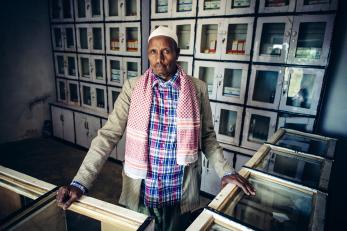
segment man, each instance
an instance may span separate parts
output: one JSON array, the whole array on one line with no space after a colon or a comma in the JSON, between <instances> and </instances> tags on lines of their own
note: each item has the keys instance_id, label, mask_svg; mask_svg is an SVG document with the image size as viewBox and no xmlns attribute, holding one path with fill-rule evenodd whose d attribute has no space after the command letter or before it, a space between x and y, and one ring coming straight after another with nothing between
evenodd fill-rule
<instances>
[{"instance_id":1,"label":"man","mask_svg":"<svg viewBox=\"0 0 347 231\"><path fill-rule=\"evenodd\" d=\"M177 35L171 30L165 27L160 27L152 32L148 40L148 57L151 67L140 77L126 81L105 126L99 130L76 176L70 186L60 188L57 197L58 204L65 209L84 194L91 185L114 147L120 139L127 126L125 156L122 193L119 202L130 209L155 216L156 230L169 230L182 229L188 225L185 214L199 207L199 195L201 176L201 150L214 166L217 173L222 179L222 187L229 182L240 186L247 195L255 194L253 187L242 177L233 171L232 167L228 165L223 156L222 149L217 142L212 122L211 110L206 85L203 81L186 75L184 71L177 65L179 52Z\"/></svg>"}]
</instances>

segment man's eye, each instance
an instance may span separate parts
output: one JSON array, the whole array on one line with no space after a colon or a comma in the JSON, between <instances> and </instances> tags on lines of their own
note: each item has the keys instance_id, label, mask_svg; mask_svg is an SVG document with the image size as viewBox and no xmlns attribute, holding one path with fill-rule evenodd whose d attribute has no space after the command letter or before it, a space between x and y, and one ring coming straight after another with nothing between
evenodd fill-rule
<instances>
[{"instance_id":1,"label":"man's eye","mask_svg":"<svg viewBox=\"0 0 347 231\"><path fill-rule=\"evenodd\" d=\"M165 55L166 54L169 54L171 52L168 50L164 50Z\"/></svg>"}]
</instances>

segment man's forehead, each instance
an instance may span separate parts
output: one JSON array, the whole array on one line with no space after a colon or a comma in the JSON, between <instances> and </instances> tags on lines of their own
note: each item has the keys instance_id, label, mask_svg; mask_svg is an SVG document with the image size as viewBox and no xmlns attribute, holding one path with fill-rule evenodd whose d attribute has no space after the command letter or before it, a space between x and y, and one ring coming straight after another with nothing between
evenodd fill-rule
<instances>
[{"instance_id":1,"label":"man's forehead","mask_svg":"<svg viewBox=\"0 0 347 231\"><path fill-rule=\"evenodd\" d=\"M166 45L172 47L170 46L174 46L175 42L172 38L165 36L158 36L151 38L148 43L148 47L163 45Z\"/></svg>"}]
</instances>

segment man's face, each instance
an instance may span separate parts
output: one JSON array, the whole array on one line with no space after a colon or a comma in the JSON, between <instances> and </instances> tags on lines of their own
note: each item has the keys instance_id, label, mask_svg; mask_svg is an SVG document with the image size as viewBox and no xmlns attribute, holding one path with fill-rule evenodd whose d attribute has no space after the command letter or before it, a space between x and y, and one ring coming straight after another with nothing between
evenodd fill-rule
<instances>
[{"instance_id":1,"label":"man's face","mask_svg":"<svg viewBox=\"0 0 347 231\"><path fill-rule=\"evenodd\" d=\"M152 38L149 42L148 47L148 58L152 69L155 74L166 80L170 79L171 76L175 73L176 69L176 62L179 55L179 51L176 47L174 40L168 37L164 36L157 36Z\"/></svg>"}]
</instances>

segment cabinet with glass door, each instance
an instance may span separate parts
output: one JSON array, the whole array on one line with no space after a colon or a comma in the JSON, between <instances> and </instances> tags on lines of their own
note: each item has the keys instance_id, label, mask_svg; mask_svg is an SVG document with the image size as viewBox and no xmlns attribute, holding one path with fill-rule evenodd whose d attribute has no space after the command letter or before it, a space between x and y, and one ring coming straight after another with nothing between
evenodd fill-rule
<instances>
[{"instance_id":1,"label":"cabinet with glass door","mask_svg":"<svg viewBox=\"0 0 347 231\"><path fill-rule=\"evenodd\" d=\"M103 1L101 0L75 0L75 18L76 22L89 21L102 21L103 19Z\"/></svg>"},{"instance_id":2,"label":"cabinet with glass door","mask_svg":"<svg viewBox=\"0 0 347 231\"><path fill-rule=\"evenodd\" d=\"M73 22L73 1L67 0L52 0L50 1L50 5L51 21L54 22Z\"/></svg>"},{"instance_id":3,"label":"cabinet with glass door","mask_svg":"<svg viewBox=\"0 0 347 231\"><path fill-rule=\"evenodd\" d=\"M220 73L218 69L218 64L220 63L208 61L195 61L194 64L194 78L198 78L206 83L209 97L209 99L213 99L216 100L217 94L217 87L218 81L220 77Z\"/></svg>"},{"instance_id":4,"label":"cabinet with glass door","mask_svg":"<svg viewBox=\"0 0 347 231\"><path fill-rule=\"evenodd\" d=\"M178 65L180 65L186 73L186 74L191 76L193 75L192 71L193 67L193 57L187 56L179 56L178 60L177 61Z\"/></svg>"},{"instance_id":5,"label":"cabinet with glass door","mask_svg":"<svg viewBox=\"0 0 347 231\"><path fill-rule=\"evenodd\" d=\"M169 18L174 17L172 18L187 17L195 17L196 13L196 8L197 0L175 0L171 1L165 0L155 0L151 1L151 18Z\"/></svg>"},{"instance_id":6,"label":"cabinet with glass door","mask_svg":"<svg viewBox=\"0 0 347 231\"><path fill-rule=\"evenodd\" d=\"M57 100L58 102L66 104L67 102L67 86L66 79L58 79L56 80L57 92Z\"/></svg>"},{"instance_id":7,"label":"cabinet with glass door","mask_svg":"<svg viewBox=\"0 0 347 231\"><path fill-rule=\"evenodd\" d=\"M270 13L289 12L293 12L295 8L295 6L296 0L260 0L259 3L259 12L262 13Z\"/></svg>"},{"instance_id":8,"label":"cabinet with glass door","mask_svg":"<svg viewBox=\"0 0 347 231\"><path fill-rule=\"evenodd\" d=\"M106 101L107 97L106 92L106 86L90 84L81 82L80 85L81 90L82 106L97 112L107 112L107 103Z\"/></svg>"},{"instance_id":9,"label":"cabinet with glass door","mask_svg":"<svg viewBox=\"0 0 347 231\"><path fill-rule=\"evenodd\" d=\"M121 57L111 56L107 56L107 65L108 79L108 83L113 86L123 86L125 80L140 76L141 74L141 59L139 58Z\"/></svg>"},{"instance_id":10,"label":"cabinet with glass door","mask_svg":"<svg viewBox=\"0 0 347 231\"><path fill-rule=\"evenodd\" d=\"M75 24L76 28L77 38L77 48L78 52L95 53L104 53L104 25L101 23L96 23L90 24L83 23L79 24Z\"/></svg>"},{"instance_id":11,"label":"cabinet with glass door","mask_svg":"<svg viewBox=\"0 0 347 231\"><path fill-rule=\"evenodd\" d=\"M54 55L55 60L55 64L56 76L61 77L63 77L73 79L77 79L77 61L76 54L72 53L59 53L55 52Z\"/></svg>"},{"instance_id":12,"label":"cabinet with glass door","mask_svg":"<svg viewBox=\"0 0 347 231\"><path fill-rule=\"evenodd\" d=\"M326 11L335 10L337 9L338 1L339 0L297 0L296 5L296 11L299 12L321 11Z\"/></svg>"},{"instance_id":13,"label":"cabinet with glass door","mask_svg":"<svg viewBox=\"0 0 347 231\"><path fill-rule=\"evenodd\" d=\"M91 55L79 54L79 72L80 76L79 76L81 80L89 81L99 83L106 83L105 68L105 58L104 56L96 55Z\"/></svg>"},{"instance_id":14,"label":"cabinet with glass door","mask_svg":"<svg viewBox=\"0 0 347 231\"><path fill-rule=\"evenodd\" d=\"M52 37L53 49L57 51L76 51L75 38L75 33L74 31L75 29L73 24L66 24L62 25L53 25L52 28Z\"/></svg>"},{"instance_id":15,"label":"cabinet with glass door","mask_svg":"<svg viewBox=\"0 0 347 231\"><path fill-rule=\"evenodd\" d=\"M300 116L296 115L291 115L283 113L278 114L278 118L277 129L282 128L292 129L305 132L313 132L315 118L309 117Z\"/></svg>"},{"instance_id":16,"label":"cabinet with glass door","mask_svg":"<svg viewBox=\"0 0 347 231\"><path fill-rule=\"evenodd\" d=\"M67 103L70 105L79 106L80 104L80 99L78 83L77 81L67 80L67 90L68 96Z\"/></svg>"},{"instance_id":17,"label":"cabinet with glass door","mask_svg":"<svg viewBox=\"0 0 347 231\"><path fill-rule=\"evenodd\" d=\"M108 87L108 92L109 108L109 113L111 113L112 112L114 108L114 104L118 97L121 92L121 88L112 87Z\"/></svg>"},{"instance_id":18,"label":"cabinet with glass door","mask_svg":"<svg viewBox=\"0 0 347 231\"><path fill-rule=\"evenodd\" d=\"M140 0L105 0L105 3L104 1L106 11L105 12L105 20L108 21L125 21L140 20L140 16L141 14L140 9L141 5L140 4Z\"/></svg>"}]
</instances>

